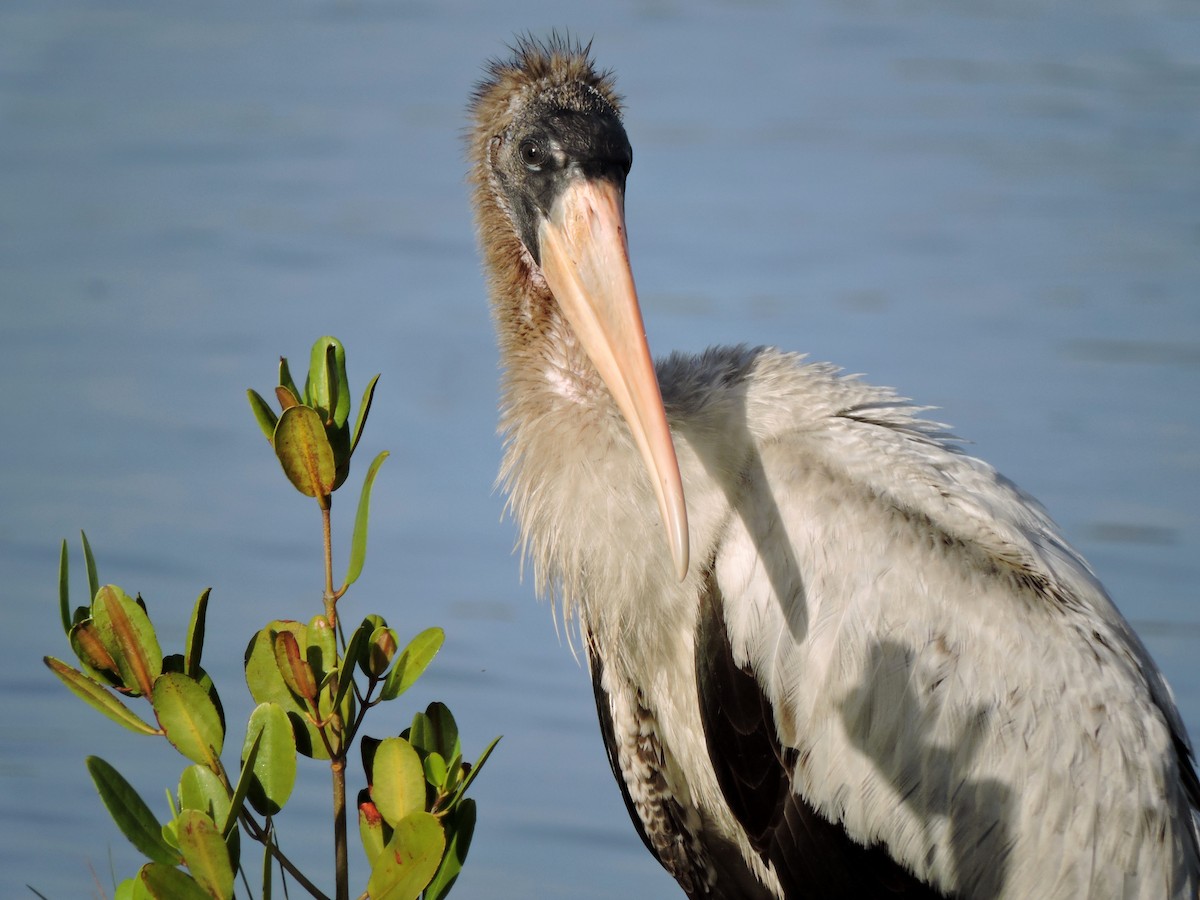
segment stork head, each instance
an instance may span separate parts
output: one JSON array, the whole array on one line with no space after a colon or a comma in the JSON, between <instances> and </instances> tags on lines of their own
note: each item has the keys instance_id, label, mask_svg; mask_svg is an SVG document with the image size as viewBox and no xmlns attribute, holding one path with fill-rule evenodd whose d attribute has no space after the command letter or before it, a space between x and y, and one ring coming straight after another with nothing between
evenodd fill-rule
<instances>
[{"instance_id":1,"label":"stork head","mask_svg":"<svg viewBox=\"0 0 1200 900\"><path fill-rule=\"evenodd\" d=\"M548 42L520 39L510 60L493 62L473 101L474 125L470 141L481 240L493 275L493 293L526 293L539 287L547 291L617 404L639 449L654 488L676 571L682 580L688 569L688 529L680 473L648 345L629 263L624 214L624 190L633 157L610 74L596 71L587 49L553 36ZM499 322L513 328L511 340L522 339L514 323Z\"/></svg>"}]
</instances>

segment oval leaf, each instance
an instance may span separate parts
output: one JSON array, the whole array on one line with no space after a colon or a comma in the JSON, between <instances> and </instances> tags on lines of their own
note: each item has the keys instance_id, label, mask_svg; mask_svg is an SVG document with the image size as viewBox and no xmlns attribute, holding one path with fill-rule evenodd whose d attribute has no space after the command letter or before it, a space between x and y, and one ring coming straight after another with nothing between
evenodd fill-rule
<instances>
[{"instance_id":1,"label":"oval leaf","mask_svg":"<svg viewBox=\"0 0 1200 900\"><path fill-rule=\"evenodd\" d=\"M189 676L205 690L218 714L223 731L225 727L224 709L214 682L205 670L198 666L197 672ZM185 670L186 664L184 654L172 654L164 657L163 662L163 673L176 673L187 674Z\"/></svg>"},{"instance_id":2,"label":"oval leaf","mask_svg":"<svg viewBox=\"0 0 1200 900\"><path fill-rule=\"evenodd\" d=\"M187 873L176 868L158 863L149 863L142 867L135 882L133 896L137 900L144 898L151 900L213 900Z\"/></svg>"},{"instance_id":3,"label":"oval leaf","mask_svg":"<svg viewBox=\"0 0 1200 900\"><path fill-rule=\"evenodd\" d=\"M415 900L438 870L445 846L445 836L437 818L423 810L409 815L396 824L392 837L374 862L368 885L368 893L372 900Z\"/></svg>"},{"instance_id":4,"label":"oval leaf","mask_svg":"<svg viewBox=\"0 0 1200 900\"><path fill-rule=\"evenodd\" d=\"M381 700L393 699L403 693L414 684L432 661L444 642L444 633L441 628L433 627L422 632L412 639L388 674L380 695Z\"/></svg>"},{"instance_id":5,"label":"oval leaf","mask_svg":"<svg viewBox=\"0 0 1200 900\"><path fill-rule=\"evenodd\" d=\"M247 797L261 815L273 815L279 812L287 801L295 783L296 773L296 745L290 721L285 710L276 703L264 703L255 708L249 720L243 754L243 765L255 738L259 739L258 751L253 762L252 779Z\"/></svg>"},{"instance_id":6,"label":"oval leaf","mask_svg":"<svg viewBox=\"0 0 1200 900\"><path fill-rule=\"evenodd\" d=\"M274 433L275 452L288 478L301 493L325 501L333 488L336 476L334 454L319 414L309 406L294 406L284 411L280 417Z\"/></svg>"},{"instance_id":7,"label":"oval leaf","mask_svg":"<svg viewBox=\"0 0 1200 900\"><path fill-rule=\"evenodd\" d=\"M143 734L162 734L161 730L157 729L145 722L130 710L104 686L54 657L44 657L44 662L64 683L73 693L117 723L135 732Z\"/></svg>"},{"instance_id":8,"label":"oval leaf","mask_svg":"<svg viewBox=\"0 0 1200 900\"><path fill-rule=\"evenodd\" d=\"M370 614L364 618L351 641L351 647L359 633L363 633L363 646L355 658L362 674L372 677L371 666L371 657L367 649L366 642L370 641L378 628L387 627L386 620L377 614ZM349 659L349 647L346 656L347 662Z\"/></svg>"},{"instance_id":9,"label":"oval leaf","mask_svg":"<svg viewBox=\"0 0 1200 900\"><path fill-rule=\"evenodd\" d=\"M310 365L306 387L306 401L320 413L329 422L339 427L345 425L349 416L350 398L346 383L345 354L343 345L335 337L325 336L315 341L310 354Z\"/></svg>"},{"instance_id":10,"label":"oval leaf","mask_svg":"<svg viewBox=\"0 0 1200 900\"><path fill-rule=\"evenodd\" d=\"M443 756L435 751L427 754L423 761L423 765L426 779L430 785L439 790L445 792L449 769Z\"/></svg>"},{"instance_id":11,"label":"oval leaf","mask_svg":"<svg viewBox=\"0 0 1200 900\"><path fill-rule=\"evenodd\" d=\"M186 768L181 775L179 787L179 801L181 809L192 809L205 812L217 823L223 822L228 816L230 805L229 792L218 776L205 766L196 764Z\"/></svg>"},{"instance_id":12,"label":"oval leaf","mask_svg":"<svg viewBox=\"0 0 1200 900\"><path fill-rule=\"evenodd\" d=\"M245 655L245 675L250 694L256 703L274 702L279 704L287 713L292 726L298 752L310 758L325 760L330 758L318 730L308 717L306 707L285 683L277 665L274 647L274 635L280 631L291 631L302 645L306 625L294 621L276 620L255 634L248 645Z\"/></svg>"},{"instance_id":13,"label":"oval leaf","mask_svg":"<svg viewBox=\"0 0 1200 900\"><path fill-rule=\"evenodd\" d=\"M107 585L99 589L93 602L92 615L101 640L116 663L125 687L145 695L150 693L154 680L162 672L162 654L150 619L139 604L114 585Z\"/></svg>"},{"instance_id":14,"label":"oval leaf","mask_svg":"<svg viewBox=\"0 0 1200 900\"><path fill-rule=\"evenodd\" d=\"M417 752L408 741L398 738L388 738L379 745L375 752L373 764L373 782L370 786L371 797L383 818L393 827L411 813L426 810L426 785L423 767Z\"/></svg>"},{"instance_id":15,"label":"oval leaf","mask_svg":"<svg viewBox=\"0 0 1200 900\"><path fill-rule=\"evenodd\" d=\"M89 616L75 623L68 632L68 637L71 647L87 674L98 681L120 689L124 686L117 665L108 650L93 619Z\"/></svg>"},{"instance_id":16,"label":"oval leaf","mask_svg":"<svg viewBox=\"0 0 1200 900\"><path fill-rule=\"evenodd\" d=\"M398 637L395 630L385 625L380 625L371 633L366 650L366 661L365 665L367 673L372 679L378 679L384 676L398 649Z\"/></svg>"},{"instance_id":17,"label":"oval leaf","mask_svg":"<svg viewBox=\"0 0 1200 900\"><path fill-rule=\"evenodd\" d=\"M224 731L220 716L207 691L197 682L180 673L167 673L156 678L152 689L151 700L156 716L168 739L179 752L192 761L207 766L215 772L219 770L219 756L223 747Z\"/></svg>"},{"instance_id":18,"label":"oval leaf","mask_svg":"<svg viewBox=\"0 0 1200 900\"><path fill-rule=\"evenodd\" d=\"M225 841L213 820L205 813L198 810L186 809L181 811L176 820L177 837L184 859L193 878L211 897L226 900L233 897L234 874Z\"/></svg>"},{"instance_id":19,"label":"oval leaf","mask_svg":"<svg viewBox=\"0 0 1200 900\"><path fill-rule=\"evenodd\" d=\"M444 758L449 759L462 754L457 725L449 709L445 704L435 701L428 706L424 714L415 715L409 739L418 750L424 752L437 752Z\"/></svg>"},{"instance_id":20,"label":"oval leaf","mask_svg":"<svg viewBox=\"0 0 1200 900\"><path fill-rule=\"evenodd\" d=\"M123 834L138 850L153 861L174 865L180 860L163 839L161 826L152 812L130 784L114 768L101 758L90 755L86 761L86 765L104 805Z\"/></svg>"}]
</instances>

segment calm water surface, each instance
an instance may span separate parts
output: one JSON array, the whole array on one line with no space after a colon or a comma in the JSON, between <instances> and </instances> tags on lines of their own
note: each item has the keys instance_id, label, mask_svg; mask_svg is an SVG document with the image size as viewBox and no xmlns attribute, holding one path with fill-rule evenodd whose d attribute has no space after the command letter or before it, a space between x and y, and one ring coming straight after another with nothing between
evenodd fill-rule
<instances>
[{"instance_id":1,"label":"calm water surface","mask_svg":"<svg viewBox=\"0 0 1200 900\"><path fill-rule=\"evenodd\" d=\"M930 404L986 457L1041 499L1085 552L1168 674L1194 735L1200 728L1200 187L1200 22L1193 2L1007 3L761 3L457 4L360 2L175 5L8 0L0 8L0 378L5 411L0 453L0 567L4 588L0 654L0 896L22 896L27 882L55 900L105 892L136 867L136 854L109 824L82 765L91 752L115 762L156 806L183 764L162 746L124 733L75 701L39 664L43 653L67 654L53 599L58 540L88 530L105 579L145 595L167 647L179 647L195 594L213 586L208 657L237 739L250 702L238 692L242 635L319 597L316 511L285 486L242 400L245 387L271 388L277 354L303 361L314 338L333 331L349 346L354 389L383 372L363 455L393 450L376 489L371 554L347 615L380 609L405 633L441 623L450 637L435 667L403 708L381 713L375 733L398 732L413 709L441 697L458 713L469 754L499 732L505 740L477 788L482 822L457 898L675 896L630 827L597 738L588 679L519 574L494 481L496 364L463 183L462 108L482 63L519 30L569 26L620 76L636 158L628 199L632 251L652 347L698 349L718 341L768 342L812 352ZM322 853L324 776L319 770L281 822L285 843Z\"/></svg>"}]
</instances>

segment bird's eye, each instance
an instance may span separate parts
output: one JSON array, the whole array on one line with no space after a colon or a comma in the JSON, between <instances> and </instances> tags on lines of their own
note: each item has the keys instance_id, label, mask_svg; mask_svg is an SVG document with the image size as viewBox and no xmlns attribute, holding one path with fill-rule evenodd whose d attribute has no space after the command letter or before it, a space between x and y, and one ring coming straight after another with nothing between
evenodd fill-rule
<instances>
[{"instance_id":1,"label":"bird's eye","mask_svg":"<svg viewBox=\"0 0 1200 900\"><path fill-rule=\"evenodd\" d=\"M526 140L521 142L518 149L519 155L522 162L527 168L534 170L540 169L546 159L546 153L541 144L533 140Z\"/></svg>"}]
</instances>

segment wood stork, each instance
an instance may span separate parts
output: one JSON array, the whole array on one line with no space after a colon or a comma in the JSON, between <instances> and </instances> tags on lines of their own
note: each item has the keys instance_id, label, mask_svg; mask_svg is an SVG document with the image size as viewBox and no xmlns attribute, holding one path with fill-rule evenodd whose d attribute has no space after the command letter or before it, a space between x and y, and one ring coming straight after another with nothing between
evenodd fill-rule
<instances>
[{"instance_id":1,"label":"wood stork","mask_svg":"<svg viewBox=\"0 0 1200 900\"><path fill-rule=\"evenodd\" d=\"M519 40L510 59L492 62L473 99L470 144L475 209L503 367L501 429L506 441L501 477L540 591L551 594L577 622L588 654L602 733L614 774L642 841L692 898L905 897L1014 898L1196 898L1200 877L1196 810L1200 799L1188 738L1163 676L1086 564L1036 503L892 392L771 348L724 347L651 361L628 261L623 197L632 156L611 74L596 70L588 48L554 37Z\"/></svg>"}]
</instances>

